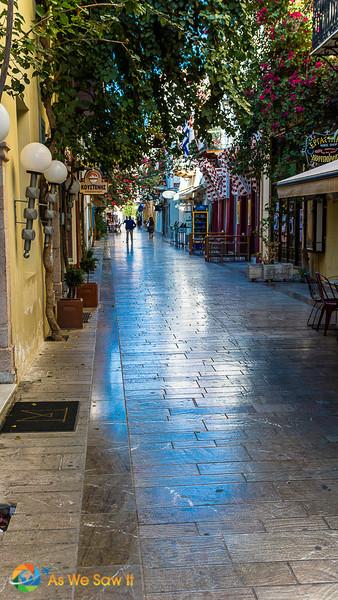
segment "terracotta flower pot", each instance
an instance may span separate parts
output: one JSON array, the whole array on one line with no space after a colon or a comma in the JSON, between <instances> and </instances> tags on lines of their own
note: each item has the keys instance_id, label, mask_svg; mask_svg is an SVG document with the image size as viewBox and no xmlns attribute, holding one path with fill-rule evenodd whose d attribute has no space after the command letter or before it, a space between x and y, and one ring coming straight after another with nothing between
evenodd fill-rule
<instances>
[{"instance_id":1,"label":"terracotta flower pot","mask_svg":"<svg viewBox=\"0 0 338 600\"><path fill-rule=\"evenodd\" d=\"M82 298L76 298L72 299L67 298L58 300L57 305L57 321L61 329L83 329L83 302Z\"/></svg>"},{"instance_id":2,"label":"terracotta flower pot","mask_svg":"<svg viewBox=\"0 0 338 600\"><path fill-rule=\"evenodd\" d=\"M94 308L98 306L98 283L84 283L77 287L77 297L83 299L83 306L87 308L88 307Z\"/></svg>"}]
</instances>

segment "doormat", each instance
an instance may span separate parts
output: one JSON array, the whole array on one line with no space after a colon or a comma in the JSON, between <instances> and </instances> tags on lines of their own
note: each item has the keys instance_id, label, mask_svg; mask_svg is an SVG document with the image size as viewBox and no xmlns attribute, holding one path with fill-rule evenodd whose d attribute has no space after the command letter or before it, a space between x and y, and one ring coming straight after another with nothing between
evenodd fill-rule
<instances>
[{"instance_id":1,"label":"doormat","mask_svg":"<svg viewBox=\"0 0 338 600\"><path fill-rule=\"evenodd\" d=\"M84 312L83 315L83 323L88 323L88 322L92 315L92 313L88 312Z\"/></svg>"},{"instance_id":2,"label":"doormat","mask_svg":"<svg viewBox=\"0 0 338 600\"><path fill-rule=\"evenodd\" d=\"M19 402L15 403L6 417L1 428L1 433L50 432L61 432L74 431L75 429L79 403L78 401L70 401L66 402Z\"/></svg>"},{"instance_id":3,"label":"doormat","mask_svg":"<svg viewBox=\"0 0 338 600\"><path fill-rule=\"evenodd\" d=\"M16 504L1 504L0 502L0 534L5 532L8 528L9 523L11 518L15 512L16 508Z\"/></svg>"}]
</instances>

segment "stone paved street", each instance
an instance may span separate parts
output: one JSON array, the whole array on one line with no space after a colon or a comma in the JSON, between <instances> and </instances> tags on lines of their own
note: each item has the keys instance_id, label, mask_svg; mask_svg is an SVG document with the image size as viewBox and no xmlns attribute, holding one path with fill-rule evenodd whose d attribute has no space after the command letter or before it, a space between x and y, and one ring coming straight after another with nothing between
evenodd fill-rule
<instances>
[{"instance_id":1,"label":"stone paved street","mask_svg":"<svg viewBox=\"0 0 338 600\"><path fill-rule=\"evenodd\" d=\"M121 576L121 585L79 587L73 591L65 587L41 588L33 600L105 600L110 598L144 600L335 600L338 596L338 347L334 331L325 338L305 325L310 306L266 286L247 282L241 266L208 264L161 241L137 232L133 248L127 249L123 236L109 237L105 254L87 438L91 357L84 349L94 334L94 322L80 335L80 351L72 337L73 354L64 354L64 368L52 390L43 378L43 395L37 382L23 389L22 399L46 400L46 393L69 399L82 396L82 416L76 433L57 435L22 434L20 441L0 436L1 466L14 447L14 470L5 465L0 484L11 488L4 496L18 502L18 512L0 543L2 571L9 570L22 561L43 562L65 574L76 571L83 575ZM42 352L31 373L45 375L47 357ZM19 597L4 582L3 599ZM67 372L73 376L76 364L78 381L67 380Z\"/></svg>"}]
</instances>

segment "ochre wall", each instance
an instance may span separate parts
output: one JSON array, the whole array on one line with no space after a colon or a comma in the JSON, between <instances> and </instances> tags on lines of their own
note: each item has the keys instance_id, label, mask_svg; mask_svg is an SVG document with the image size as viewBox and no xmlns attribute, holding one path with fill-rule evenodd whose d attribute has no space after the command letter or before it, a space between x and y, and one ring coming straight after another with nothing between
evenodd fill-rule
<instances>
[{"instance_id":1,"label":"ochre wall","mask_svg":"<svg viewBox=\"0 0 338 600\"><path fill-rule=\"evenodd\" d=\"M310 261L311 271L314 273L318 271L328 277L338 275L338 199L334 200L330 197L327 201L326 235L325 253L310 253Z\"/></svg>"},{"instance_id":2,"label":"ochre wall","mask_svg":"<svg viewBox=\"0 0 338 600\"><path fill-rule=\"evenodd\" d=\"M28 205L14 200L25 200L25 189L29 182L29 176L21 166L19 160L20 152L25 144L35 141L40 141L40 119L43 111L40 103L37 80L33 79L23 95L23 102L4 94L2 100L10 115L10 132L6 140L10 150L8 155L9 161L5 165L5 206L7 210L8 230L6 234L8 241L8 253L10 280L11 331L15 355L15 363L19 380L36 353L42 341L48 330L44 315L45 294L44 289L44 275L42 263L42 250L43 244L41 226L38 220L34 222L36 237L31 246L31 256L27 259L23 259L23 241L21 235L24 225L17 221L23 221L23 209ZM33 2L29 0L20 0L19 5L20 12L25 18L26 23L30 23L34 17Z\"/></svg>"}]
</instances>

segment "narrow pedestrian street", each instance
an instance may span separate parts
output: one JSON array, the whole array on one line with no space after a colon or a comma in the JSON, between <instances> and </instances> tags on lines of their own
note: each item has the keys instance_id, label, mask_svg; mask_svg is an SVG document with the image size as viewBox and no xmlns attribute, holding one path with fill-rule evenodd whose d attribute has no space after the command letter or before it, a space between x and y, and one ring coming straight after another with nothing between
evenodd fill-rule
<instances>
[{"instance_id":1,"label":"narrow pedestrian street","mask_svg":"<svg viewBox=\"0 0 338 600\"><path fill-rule=\"evenodd\" d=\"M68 342L47 344L20 388L20 400L81 399L80 417L75 433L0 435L1 464L4 475L2 495L18 507L1 542L0 599L20 598L20 592L9 588L8 576L16 565L25 561L50 568L48 572L67 577L75 573L90 578L90 585L47 585L47 578L32 595L33 600L103 600L107 599L164 600L332 600L338 595L337 404L337 340L333 331L325 338L305 325L310 307L263 284L247 282L242 264L216 265L177 249L158 237L150 241L144 232L136 232L133 246L128 248L123 235L110 236L105 243L102 265L102 285L94 356L96 317L92 318L84 331L72 334ZM6 468L7 456L12 456L10 476Z\"/></svg>"},{"instance_id":2,"label":"narrow pedestrian street","mask_svg":"<svg viewBox=\"0 0 338 600\"><path fill-rule=\"evenodd\" d=\"M87 484L96 486L83 509L85 513L100 512L97 518L85 514L86 548L80 555L78 566L134 575L135 587L118 592L109 587L104 594L80 592L78 598L141 597L142 576L146 600L298 600L318 600L336 598L338 583L337 424L337 342L333 332L326 338L305 326L309 307L264 285L247 282L241 266L208 264L158 239L150 242L145 234L137 233L133 247L127 249L123 236L110 238L104 266L103 308L100 314L92 404L92 423L86 465ZM118 535L109 535L112 524L118 529ZM121 352L122 374L119 367L118 338Z\"/></svg>"}]
</instances>

